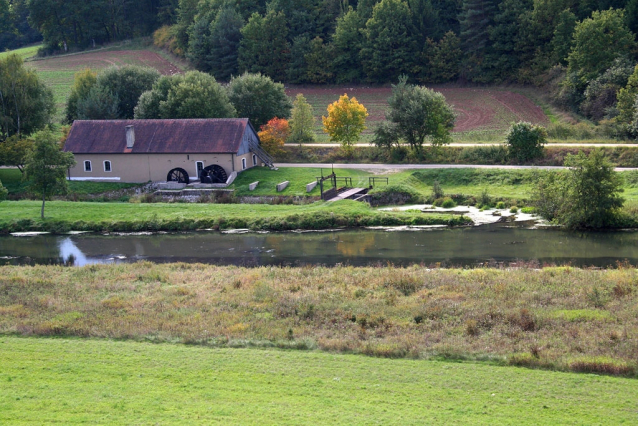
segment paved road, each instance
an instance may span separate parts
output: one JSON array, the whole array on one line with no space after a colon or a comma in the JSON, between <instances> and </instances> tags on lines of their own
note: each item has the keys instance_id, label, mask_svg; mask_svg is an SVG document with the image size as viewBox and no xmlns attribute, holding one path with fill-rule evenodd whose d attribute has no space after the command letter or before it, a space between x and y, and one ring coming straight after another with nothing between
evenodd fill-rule
<instances>
[{"instance_id":1,"label":"paved road","mask_svg":"<svg viewBox=\"0 0 638 426\"><path fill-rule=\"evenodd\" d=\"M336 163L332 164L320 163L281 163L277 162L274 166L281 167L289 167L320 168L329 169L332 167L340 169L353 169L376 170L398 170L421 169L437 169L460 168L495 169L530 169L553 170L567 169L567 167L555 166L538 166L516 165L471 165L449 164L378 164L374 163L370 164L358 164ZM638 170L638 168L615 168L616 171L629 171Z\"/></svg>"},{"instance_id":2,"label":"paved road","mask_svg":"<svg viewBox=\"0 0 638 426\"><path fill-rule=\"evenodd\" d=\"M597 147L623 147L638 148L638 143L549 143L544 145L547 147L588 147L592 148ZM452 143L445 146L456 147L466 147L489 146L504 146L504 143ZM302 144L302 146L313 147L337 147L342 145L334 143L310 143L308 144ZM352 145L356 147L369 147L372 145L368 143L360 143ZM286 146L300 146L297 144L286 144Z\"/></svg>"}]
</instances>

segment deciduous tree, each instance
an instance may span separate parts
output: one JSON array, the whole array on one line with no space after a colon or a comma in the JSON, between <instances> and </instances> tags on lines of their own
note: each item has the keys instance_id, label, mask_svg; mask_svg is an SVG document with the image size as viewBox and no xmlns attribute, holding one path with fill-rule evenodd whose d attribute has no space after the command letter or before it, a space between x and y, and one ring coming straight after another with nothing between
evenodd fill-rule
<instances>
[{"instance_id":1,"label":"deciduous tree","mask_svg":"<svg viewBox=\"0 0 638 426\"><path fill-rule=\"evenodd\" d=\"M610 67L616 58L629 55L635 45L633 33L627 28L623 10L612 9L599 12L593 12L591 17L578 23L574 32L574 42L573 47L568 57L569 71L576 73L582 82L587 82L597 77Z\"/></svg>"},{"instance_id":2,"label":"deciduous tree","mask_svg":"<svg viewBox=\"0 0 638 426\"><path fill-rule=\"evenodd\" d=\"M347 94L344 94L336 101L327 107L328 116L322 116L322 120L324 127L324 132L329 135L331 141L340 142L347 152L351 152L353 143L357 141L362 131L366 129L365 122L368 113L366 108L357 101L355 97L349 98Z\"/></svg>"},{"instance_id":3,"label":"deciduous tree","mask_svg":"<svg viewBox=\"0 0 638 426\"><path fill-rule=\"evenodd\" d=\"M64 193L67 189L67 182L66 177L67 169L76 164L72 153L62 152L57 139L51 131L45 130L36 134L34 138L34 148L28 153L25 169L25 177L30 183L31 190L42 196L41 219L44 219L44 214L45 202L48 197L57 193Z\"/></svg>"},{"instance_id":4,"label":"deciduous tree","mask_svg":"<svg viewBox=\"0 0 638 426\"><path fill-rule=\"evenodd\" d=\"M20 138L17 134L0 143L0 165L12 167L17 167L24 175L24 166L26 162L27 156L33 147L33 140L26 138Z\"/></svg>"},{"instance_id":5,"label":"deciduous tree","mask_svg":"<svg viewBox=\"0 0 638 426\"><path fill-rule=\"evenodd\" d=\"M143 94L135 110L135 119L174 119L197 118L228 118L237 116L235 109L231 104L223 87L210 75L197 71L191 71L183 75L163 76L153 85L153 89Z\"/></svg>"},{"instance_id":6,"label":"deciduous tree","mask_svg":"<svg viewBox=\"0 0 638 426\"><path fill-rule=\"evenodd\" d=\"M87 69L77 72L74 77L74 83L72 87L71 92L67 101L65 113L67 123L71 123L78 118L77 109L77 105L80 100L88 97L90 91L97 81L97 72L87 68Z\"/></svg>"},{"instance_id":7,"label":"deciduous tree","mask_svg":"<svg viewBox=\"0 0 638 426\"><path fill-rule=\"evenodd\" d=\"M292 103L286 94L283 84L275 82L267 76L259 73L255 74L245 73L243 75L232 78L228 87L228 94L230 101L236 110L239 118L249 118L254 127L259 128L271 119L275 117L286 118L290 117L290 112L292 107Z\"/></svg>"},{"instance_id":8,"label":"deciduous tree","mask_svg":"<svg viewBox=\"0 0 638 426\"><path fill-rule=\"evenodd\" d=\"M558 178L554 177L540 180L538 185L531 198L545 218L552 220L571 229L594 228L604 228L614 225L624 201L620 194L623 190L621 178L614 168L610 161L605 158L602 150L594 150L588 155L582 152L576 155L568 155L564 164L570 168L568 173Z\"/></svg>"},{"instance_id":9,"label":"deciduous tree","mask_svg":"<svg viewBox=\"0 0 638 426\"><path fill-rule=\"evenodd\" d=\"M546 129L541 126L537 126L527 122L518 122L510 127L506 136L506 143L508 146L508 151L510 158L514 159L519 162L526 162L543 156L544 144L546 143L547 133Z\"/></svg>"},{"instance_id":10,"label":"deciduous tree","mask_svg":"<svg viewBox=\"0 0 638 426\"><path fill-rule=\"evenodd\" d=\"M40 80L35 71L24 68L22 59L18 56L13 54L0 59L0 142L14 135L28 135L42 128L49 123L55 111L55 106L52 91Z\"/></svg>"},{"instance_id":11,"label":"deciduous tree","mask_svg":"<svg viewBox=\"0 0 638 426\"><path fill-rule=\"evenodd\" d=\"M617 120L621 122L627 123L631 121L635 113L636 96L638 95L638 65L636 65L633 72L629 78L626 86L618 91L617 99L618 99L617 107L619 115L618 114Z\"/></svg>"},{"instance_id":12,"label":"deciduous tree","mask_svg":"<svg viewBox=\"0 0 638 426\"><path fill-rule=\"evenodd\" d=\"M134 110L142 93L149 91L160 76L158 71L151 68L135 66L125 66L120 68L112 67L107 69L98 75L97 80L97 85L114 95L118 100L118 105L119 117L123 119L132 119L134 116Z\"/></svg>"},{"instance_id":13,"label":"deciduous tree","mask_svg":"<svg viewBox=\"0 0 638 426\"><path fill-rule=\"evenodd\" d=\"M403 75L397 85L392 85L392 96L388 99L389 107L386 117L390 125L378 129L377 139L384 139L393 138L394 142L402 140L409 144L413 150L420 151L423 144L428 137L433 145L440 145L451 142L450 133L454 126L455 116L453 109L446 101L444 95L421 86L407 84L407 78Z\"/></svg>"},{"instance_id":14,"label":"deciduous tree","mask_svg":"<svg viewBox=\"0 0 638 426\"><path fill-rule=\"evenodd\" d=\"M261 126L261 130L257 133L260 139L260 144L270 155L277 155L283 151L283 147L291 132L288 120L278 118L270 119L267 124Z\"/></svg>"},{"instance_id":15,"label":"deciduous tree","mask_svg":"<svg viewBox=\"0 0 638 426\"><path fill-rule=\"evenodd\" d=\"M290 122L291 132L290 141L296 143L305 143L314 141L315 138L314 129L315 120L312 106L307 102L305 97L301 94L297 94L293 105Z\"/></svg>"}]
</instances>

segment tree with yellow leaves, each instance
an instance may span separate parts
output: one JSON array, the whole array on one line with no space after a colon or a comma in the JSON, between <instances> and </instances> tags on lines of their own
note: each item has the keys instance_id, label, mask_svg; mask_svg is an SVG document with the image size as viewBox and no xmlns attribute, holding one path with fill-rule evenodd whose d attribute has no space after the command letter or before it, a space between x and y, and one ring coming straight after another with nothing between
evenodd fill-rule
<instances>
[{"instance_id":1,"label":"tree with yellow leaves","mask_svg":"<svg viewBox=\"0 0 638 426\"><path fill-rule=\"evenodd\" d=\"M366 129L365 125L365 121L368 114L367 109L357 101L355 97L349 98L345 93L339 100L329 105L327 109L328 113L328 117L322 116L324 128L324 132L329 134L331 141L340 142L346 152L351 153L352 149L352 144L356 141L363 130Z\"/></svg>"}]
</instances>

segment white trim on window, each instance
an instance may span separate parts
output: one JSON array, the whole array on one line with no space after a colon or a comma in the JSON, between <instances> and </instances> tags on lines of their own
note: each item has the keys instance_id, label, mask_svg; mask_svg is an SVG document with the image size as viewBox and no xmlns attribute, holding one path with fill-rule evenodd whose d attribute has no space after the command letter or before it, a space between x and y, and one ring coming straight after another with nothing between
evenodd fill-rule
<instances>
[{"instance_id":1,"label":"white trim on window","mask_svg":"<svg viewBox=\"0 0 638 426\"><path fill-rule=\"evenodd\" d=\"M110 160L104 160L103 163L104 172L112 172L112 164ZM107 166L108 164L108 168Z\"/></svg>"},{"instance_id":2,"label":"white trim on window","mask_svg":"<svg viewBox=\"0 0 638 426\"><path fill-rule=\"evenodd\" d=\"M242 170L245 170L247 167L246 158L242 158Z\"/></svg>"},{"instance_id":3,"label":"white trim on window","mask_svg":"<svg viewBox=\"0 0 638 426\"><path fill-rule=\"evenodd\" d=\"M85 160L84 163L84 171L87 172L92 172L92 165L90 160Z\"/></svg>"},{"instance_id":4,"label":"white trim on window","mask_svg":"<svg viewBox=\"0 0 638 426\"><path fill-rule=\"evenodd\" d=\"M253 166L257 166L257 158L255 154L252 155Z\"/></svg>"}]
</instances>

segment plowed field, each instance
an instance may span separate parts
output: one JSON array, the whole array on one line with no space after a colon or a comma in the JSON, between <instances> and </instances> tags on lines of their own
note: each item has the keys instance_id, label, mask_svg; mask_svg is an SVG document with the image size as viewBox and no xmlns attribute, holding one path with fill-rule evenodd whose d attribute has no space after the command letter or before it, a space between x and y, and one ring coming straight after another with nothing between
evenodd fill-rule
<instances>
[{"instance_id":1,"label":"plowed field","mask_svg":"<svg viewBox=\"0 0 638 426\"><path fill-rule=\"evenodd\" d=\"M146 50L119 50L117 51L102 51L54 57L27 62L27 65L37 70L42 79L53 89L59 118L63 115L66 100L70 93L75 73L86 68L98 70L112 66L135 65L151 67L156 69L164 75L170 75L181 72L179 68L155 52Z\"/></svg>"},{"instance_id":2,"label":"plowed field","mask_svg":"<svg viewBox=\"0 0 638 426\"><path fill-rule=\"evenodd\" d=\"M459 132L482 131L495 131L506 130L512 122L527 121L537 124L547 124L549 120L541 108L524 95L508 90L473 88L434 88L443 94L458 114L454 131ZM369 115L367 123L368 128L363 134L371 134L377 122L384 120L384 115L388 106L387 101L391 94L391 88L367 88L363 87L319 88L289 87L286 92L293 98L298 93L302 93L312 105L317 119L317 132L321 132L321 116L327 114L326 107L331 103L335 101L344 93L353 96L367 108Z\"/></svg>"}]
</instances>

